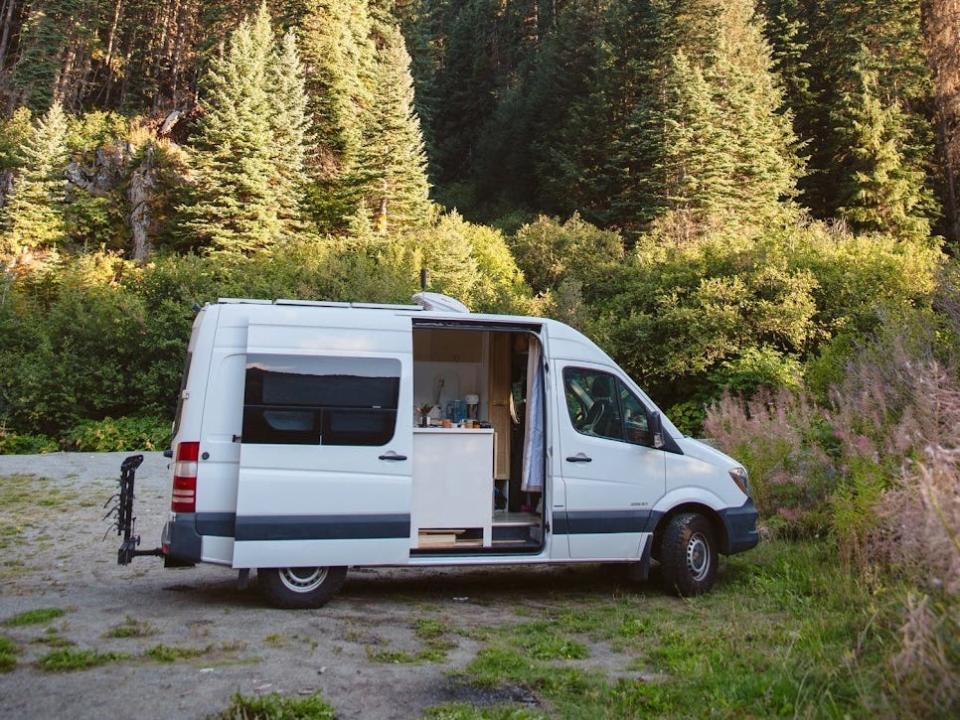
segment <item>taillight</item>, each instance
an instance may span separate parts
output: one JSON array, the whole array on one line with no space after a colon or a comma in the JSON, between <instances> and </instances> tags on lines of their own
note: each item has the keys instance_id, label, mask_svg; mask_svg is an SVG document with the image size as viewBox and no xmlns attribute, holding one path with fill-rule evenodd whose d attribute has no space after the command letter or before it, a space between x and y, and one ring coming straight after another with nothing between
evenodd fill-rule
<instances>
[{"instance_id":1,"label":"taillight","mask_svg":"<svg viewBox=\"0 0 960 720\"><path fill-rule=\"evenodd\" d=\"M199 451L199 442L180 442L177 447L174 470L173 486L171 508L172 512L196 512L196 485Z\"/></svg>"}]
</instances>

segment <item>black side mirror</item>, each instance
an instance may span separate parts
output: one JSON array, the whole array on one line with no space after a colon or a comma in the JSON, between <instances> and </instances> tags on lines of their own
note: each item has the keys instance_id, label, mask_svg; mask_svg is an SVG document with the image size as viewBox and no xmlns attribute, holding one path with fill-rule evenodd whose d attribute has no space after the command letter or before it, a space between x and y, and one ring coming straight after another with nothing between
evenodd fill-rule
<instances>
[{"instance_id":1,"label":"black side mirror","mask_svg":"<svg viewBox=\"0 0 960 720\"><path fill-rule=\"evenodd\" d=\"M662 421L661 416L659 412L652 412L649 419L650 431L653 447L656 449L660 449L664 447L665 443L663 438Z\"/></svg>"}]
</instances>

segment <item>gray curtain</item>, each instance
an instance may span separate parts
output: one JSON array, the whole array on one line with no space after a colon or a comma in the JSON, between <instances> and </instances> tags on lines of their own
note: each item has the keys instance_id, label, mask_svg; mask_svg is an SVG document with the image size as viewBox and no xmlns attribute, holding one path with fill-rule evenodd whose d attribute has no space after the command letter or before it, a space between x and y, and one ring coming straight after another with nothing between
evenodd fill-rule
<instances>
[{"instance_id":1,"label":"gray curtain","mask_svg":"<svg viewBox=\"0 0 960 720\"><path fill-rule=\"evenodd\" d=\"M527 387L525 417L525 433L521 490L525 492L542 492L544 487L544 454L545 450L544 415L544 382L541 343L531 336L528 354Z\"/></svg>"}]
</instances>

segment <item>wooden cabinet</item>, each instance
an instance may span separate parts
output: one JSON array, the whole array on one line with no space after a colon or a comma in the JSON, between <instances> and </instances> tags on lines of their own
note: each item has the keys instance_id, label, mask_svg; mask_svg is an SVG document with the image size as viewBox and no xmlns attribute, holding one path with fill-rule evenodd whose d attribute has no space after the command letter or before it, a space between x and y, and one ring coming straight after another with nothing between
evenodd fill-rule
<instances>
[{"instance_id":1,"label":"wooden cabinet","mask_svg":"<svg viewBox=\"0 0 960 720\"><path fill-rule=\"evenodd\" d=\"M475 331L451 330L444 329L439 331L414 331L413 337L414 362L452 362L479 363L483 361L482 353L484 333Z\"/></svg>"},{"instance_id":2,"label":"wooden cabinet","mask_svg":"<svg viewBox=\"0 0 960 720\"><path fill-rule=\"evenodd\" d=\"M499 480L509 479L510 474L511 433L512 421L510 410L511 380L511 336L507 333L491 333L489 345L489 420L496 434L496 443L494 463L494 477Z\"/></svg>"}]
</instances>

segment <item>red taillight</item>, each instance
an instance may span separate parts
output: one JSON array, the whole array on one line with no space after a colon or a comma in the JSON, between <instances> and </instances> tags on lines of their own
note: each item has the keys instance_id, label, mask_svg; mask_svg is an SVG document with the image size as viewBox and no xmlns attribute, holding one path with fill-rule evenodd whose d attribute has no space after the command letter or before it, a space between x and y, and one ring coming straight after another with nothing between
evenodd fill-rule
<instances>
[{"instance_id":1,"label":"red taillight","mask_svg":"<svg viewBox=\"0 0 960 720\"><path fill-rule=\"evenodd\" d=\"M171 508L172 512L196 512L196 489L197 467L199 455L199 442L180 442L177 447L174 470L173 486Z\"/></svg>"}]
</instances>

